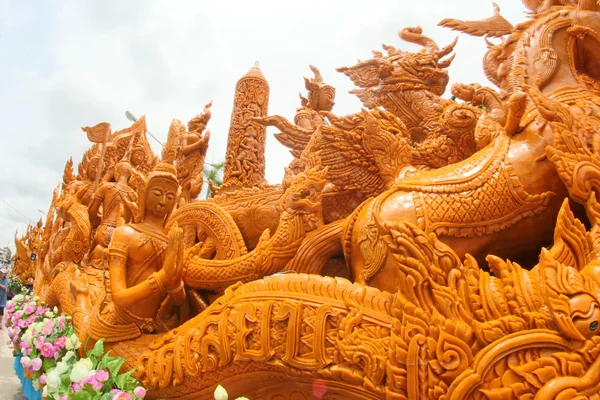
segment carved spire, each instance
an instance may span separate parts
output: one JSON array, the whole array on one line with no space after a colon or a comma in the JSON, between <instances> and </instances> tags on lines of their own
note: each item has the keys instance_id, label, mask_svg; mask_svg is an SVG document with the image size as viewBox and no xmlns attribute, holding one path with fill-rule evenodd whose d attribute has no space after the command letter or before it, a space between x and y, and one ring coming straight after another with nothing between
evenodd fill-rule
<instances>
[{"instance_id":1,"label":"carved spire","mask_svg":"<svg viewBox=\"0 0 600 400\"><path fill-rule=\"evenodd\" d=\"M253 120L254 117L264 117L268 115L269 86L259 67L257 61L254 66L237 82L228 140L223 183L221 191L233 190L244 187L250 187L267 183L264 177L265 167L265 161L266 127Z\"/></svg>"}]
</instances>

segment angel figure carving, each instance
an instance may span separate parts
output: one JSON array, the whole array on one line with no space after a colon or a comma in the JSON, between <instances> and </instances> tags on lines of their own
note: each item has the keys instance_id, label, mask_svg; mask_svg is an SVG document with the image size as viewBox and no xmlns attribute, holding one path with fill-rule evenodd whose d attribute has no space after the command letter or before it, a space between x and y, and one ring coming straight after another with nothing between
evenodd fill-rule
<instances>
[{"instance_id":1,"label":"angel figure carving","mask_svg":"<svg viewBox=\"0 0 600 400\"><path fill-rule=\"evenodd\" d=\"M178 119L173 119L169 132L167 143L163 150L161 161L175 165L177 172L177 177L181 187L181 191L180 206L190 203L196 199L200 193L203 185L203 176L204 162L210 137L210 133L208 130L203 134L211 117L210 107L212 106L212 100L204 108L203 113L196 116L188 122L188 131L186 132L184 125Z\"/></svg>"}]
</instances>

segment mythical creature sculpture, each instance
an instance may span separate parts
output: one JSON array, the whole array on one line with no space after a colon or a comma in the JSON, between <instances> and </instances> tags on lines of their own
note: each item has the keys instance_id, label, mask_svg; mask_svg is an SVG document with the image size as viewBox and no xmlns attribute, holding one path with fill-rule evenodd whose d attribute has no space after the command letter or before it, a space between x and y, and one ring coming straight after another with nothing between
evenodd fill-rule
<instances>
[{"instance_id":1,"label":"mythical creature sculpture","mask_svg":"<svg viewBox=\"0 0 600 400\"><path fill-rule=\"evenodd\" d=\"M600 397L600 204L600 101L597 70L600 41L600 12L594 0L524 0L531 12L528 21L514 26L501 17L499 8L485 21L444 20L440 24L472 35L501 38L499 45L489 42L483 68L498 90L471 83L454 85L451 93L466 104L442 98L453 44L441 49L417 28L402 29L400 37L424 47L416 54L385 47L387 55L376 51L373 58L340 70L358 85L357 94L367 109L345 117L303 110L314 119L310 129L288 123L284 128L305 136L297 152L297 168L288 170L282 184L269 186L264 180L264 129L268 93L268 84L256 67L238 82L228 149L227 185L211 199L175 207L179 185L173 164L133 164L138 211L114 231L105 264L109 272L96 280L84 259L91 242L91 226L81 190L95 180L73 176L71 162L65 170L65 189L52 202L58 216L47 219L41 248L49 234L47 254L37 263L36 282L45 298L73 316L80 339L105 337L108 349L126 358L125 368L134 368L153 398L210 398L216 384L224 384L232 394L259 399L305 399L316 388L325 389L327 398L362 399L594 399ZM141 136L141 124L116 145L103 144L99 134L85 161L98 154L99 179L110 182L102 164L114 165L115 155ZM183 144L171 138L162 159L176 165ZM323 85L318 75L310 84Z\"/></svg>"},{"instance_id":2,"label":"mythical creature sculpture","mask_svg":"<svg viewBox=\"0 0 600 400\"><path fill-rule=\"evenodd\" d=\"M283 269L296 253L301 243L309 232L323 225L321 198L321 193L325 184L325 176L328 171L317 164L303 173L296 175L288 187L284 187L285 193L280 203L281 215L278 226L271 237L269 229L263 233L255 249L250 252L237 257L224 260L210 260L199 257L198 252L202 250L202 246L197 245L189 251L185 264L185 272L183 280L187 286L197 289L208 289L221 292L229 286L239 281L246 282L279 272Z\"/></svg>"}]
</instances>

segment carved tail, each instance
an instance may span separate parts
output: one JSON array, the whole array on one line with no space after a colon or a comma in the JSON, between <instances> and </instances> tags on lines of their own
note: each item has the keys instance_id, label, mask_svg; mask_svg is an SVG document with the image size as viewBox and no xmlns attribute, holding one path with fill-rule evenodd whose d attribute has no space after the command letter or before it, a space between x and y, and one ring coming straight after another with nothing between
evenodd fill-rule
<instances>
[{"instance_id":1,"label":"carved tail","mask_svg":"<svg viewBox=\"0 0 600 400\"><path fill-rule=\"evenodd\" d=\"M222 290L239 281L248 282L282 270L297 252L306 234L301 216L294 216L284 213L279 226L272 238L268 229L262 234L258 244L252 252L232 259L224 260L211 260L203 259L195 255L196 248L192 248L186 256L184 282L187 286L198 289Z\"/></svg>"},{"instance_id":2,"label":"carved tail","mask_svg":"<svg viewBox=\"0 0 600 400\"><path fill-rule=\"evenodd\" d=\"M207 236L215 239L216 250L215 259L232 259L247 254L247 249L240 231L230 214L219 206L214 203L208 202L200 202L187 205L175 211L168 221L165 230L168 231L175 222L184 232L184 240L185 248L189 248L194 245L199 231L204 233Z\"/></svg>"}]
</instances>

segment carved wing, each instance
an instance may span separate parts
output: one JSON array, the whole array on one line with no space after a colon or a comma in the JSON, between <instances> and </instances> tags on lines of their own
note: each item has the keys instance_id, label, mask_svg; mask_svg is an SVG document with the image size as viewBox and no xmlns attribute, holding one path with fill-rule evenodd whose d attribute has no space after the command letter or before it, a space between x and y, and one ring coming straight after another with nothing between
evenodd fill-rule
<instances>
[{"instance_id":1,"label":"carved wing","mask_svg":"<svg viewBox=\"0 0 600 400\"><path fill-rule=\"evenodd\" d=\"M292 123L283 117L275 115L262 118L258 117L253 119L266 126L273 126L281 130L281 132L274 135L279 142L290 149L294 156L298 157L308 144L314 131L302 128Z\"/></svg>"},{"instance_id":2,"label":"carved wing","mask_svg":"<svg viewBox=\"0 0 600 400\"><path fill-rule=\"evenodd\" d=\"M453 30L462 32L472 36L480 36L501 37L510 34L514 29L513 25L503 17L500 14L500 7L495 3L493 3L495 10L493 17L478 21L463 21L455 19L444 19L437 24L437 25L449 28Z\"/></svg>"},{"instance_id":3,"label":"carved wing","mask_svg":"<svg viewBox=\"0 0 600 400\"><path fill-rule=\"evenodd\" d=\"M169 129L167 141L163 146L161 158L161 161L167 163L174 164L176 160L180 157L181 153L181 136L185 131L185 127L180 120L173 119Z\"/></svg>"},{"instance_id":4,"label":"carved wing","mask_svg":"<svg viewBox=\"0 0 600 400\"><path fill-rule=\"evenodd\" d=\"M339 190L360 190L363 194L374 195L379 194L393 183L398 165L407 163L410 152L408 143L405 139L406 129L400 121L385 111L379 110L355 114L341 118L329 114L328 119L332 122L332 126L320 126L314 134L303 155L312 152L319 152L322 166L329 168L327 180Z\"/></svg>"},{"instance_id":5,"label":"carved wing","mask_svg":"<svg viewBox=\"0 0 600 400\"><path fill-rule=\"evenodd\" d=\"M67 185L72 182L76 180L76 178L73 172L73 161L72 156L67 162L64 169L63 180L64 184Z\"/></svg>"}]
</instances>

